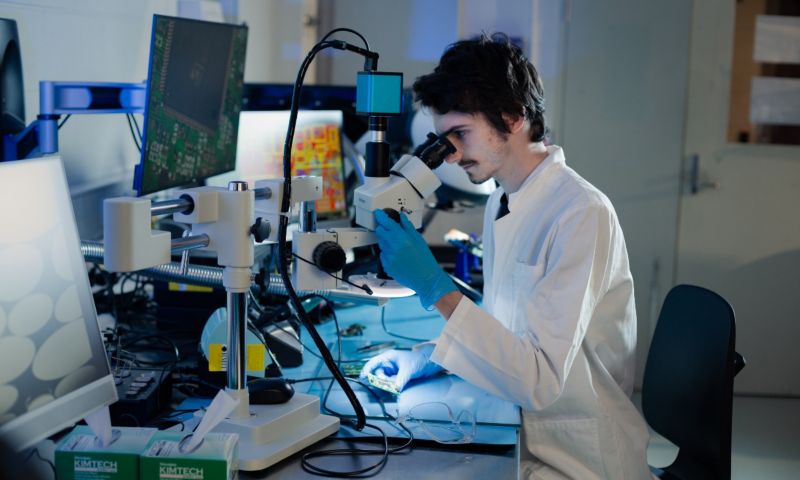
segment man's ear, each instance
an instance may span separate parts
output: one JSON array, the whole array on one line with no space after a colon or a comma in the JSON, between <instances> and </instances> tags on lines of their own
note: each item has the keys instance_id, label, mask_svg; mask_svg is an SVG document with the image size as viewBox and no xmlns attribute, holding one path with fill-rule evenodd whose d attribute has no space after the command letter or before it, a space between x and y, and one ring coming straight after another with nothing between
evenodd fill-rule
<instances>
[{"instance_id":1,"label":"man's ear","mask_svg":"<svg viewBox=\"0 0 800 480\"><path fill-rule=\"evenodd\" d=\"M508 127L510 133L515 133L519 131L524 127L525 123L525 119L524 115L514 115L506 113L502 113L502 117L504 121Z\"/></svg>"}]
</instances>

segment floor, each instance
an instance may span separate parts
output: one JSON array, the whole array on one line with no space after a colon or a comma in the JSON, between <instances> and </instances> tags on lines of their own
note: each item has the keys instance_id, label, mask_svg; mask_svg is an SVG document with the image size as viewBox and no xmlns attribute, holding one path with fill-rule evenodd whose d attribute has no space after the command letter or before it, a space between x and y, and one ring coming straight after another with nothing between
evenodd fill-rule
<instances>
[{"instance_id":1,"label":"floor","mask_svg":"<svg viewBox=\"0 0 800 480\"><path fill-rule=\"evenodd\" d=\"M800 479L800 399L763 398L757 397L734 397L732 444L732 480L754 479L765 480ZM677 451L676 447L659 435L653 433L648 451L648 462L655 466L666 466L675 458Z\"/></svg>"}]
</instances>

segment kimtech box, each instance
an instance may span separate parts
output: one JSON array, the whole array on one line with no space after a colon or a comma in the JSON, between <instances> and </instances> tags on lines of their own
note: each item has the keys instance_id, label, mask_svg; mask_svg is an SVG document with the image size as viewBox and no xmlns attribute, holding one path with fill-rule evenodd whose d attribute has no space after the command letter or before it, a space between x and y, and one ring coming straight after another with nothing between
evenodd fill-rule
<instances>
[{"instance_id":1,"label":"kimtech box","mask_svg":"<svg viewBox=\"0 0 800 480\"><path fill-rule=\"evenodd\" d=\"M140 480L235 480L238 476L238 463L237 454L238 434L212 432L207 434L201 443L193 451L185 451L186 440L188 436L187 432L159 431L150 440L149 444L141 456L140 465Z\"/></svg>"},{"instance_id":2,"label":"kimtech box","mask_svg":"<svg viewBox=\"0 0 800 480\"><path fill-rule=\"evenodd\" d=\"M105 448L87 425L77 425L57 446L55 452L56 477L60 480L138 480L140 456L147 446L152 436L158 431L154 428L114 427L112 431L112 442Z\"/></svg>"}]
</instances>

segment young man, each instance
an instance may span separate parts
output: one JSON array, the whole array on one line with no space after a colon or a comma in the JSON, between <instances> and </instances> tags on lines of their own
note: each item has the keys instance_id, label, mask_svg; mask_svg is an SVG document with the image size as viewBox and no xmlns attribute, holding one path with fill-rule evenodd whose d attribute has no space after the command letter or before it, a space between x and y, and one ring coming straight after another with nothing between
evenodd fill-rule
<instances>
[{"instance_id":1,"label":"young man","mask_svg":"<svg viewBox=\"0 0 800 480\"><path fill-rule=\"evenodd\" d=\"M363 373L382 368L387 375L394 375L401 390L410 379L425 377L444 368L491 393L519 405L522 412L521 478L636 479L652 478L646 460L647 426L631 401L635 367L636 327L633 287L624 238L613 207L607 197L566 165L561 147L545 145L544 98L538 74L522 52L502 35L458 42L447 49L434 71L414 82L415 95L425 108L430 108L438 134L447 136L457 149L446 161L459 164L476 184L492 178L500 185L486 204L483 241L484 302L482 308L461 295L437 263L421 236L404 216L399 224L376 210L381 259L388 274L417 292L424 307L435 306L447 322L437 341L412 351L392 351L372 358Z\"/></svg>"}]
</instances>

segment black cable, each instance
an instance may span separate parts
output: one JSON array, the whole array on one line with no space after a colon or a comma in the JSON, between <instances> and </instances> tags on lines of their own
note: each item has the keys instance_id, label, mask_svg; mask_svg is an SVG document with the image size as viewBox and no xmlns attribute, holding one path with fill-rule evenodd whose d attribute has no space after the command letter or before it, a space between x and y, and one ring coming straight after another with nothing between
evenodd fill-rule
<instances>
[{"instance_id":1,"label":"black cable","mask_svg":"<svg viewBox=\"0 0 800 480\"><path fill-rule=\"evenodd\" d=\"M138 138L140 142L141 145L143 138L143 136L142 131L134 114L130 112L130 117L136 129L137 135L138 133Z\"/></svg>"},{"instance_id":2,"label":"black cable","mask_svg":"<svg viewBox=\"0 0 800 480\"><path fill-rule=\"evenodd\" d=\"M360 286L342 277L338 277L333 273L322 270L322 271L335 279L346 283L354 287L362 290L368 294L373 296L373 291L368 285L364 284ZM304 262L317 267L316 264L298 255L293 253L292 256Z\"/></svg>"},{"instance_id":3,"label":"black cable","mask_svg":"<svg viewBox=\"0 0 800 480\"><path fill-rule=\"evenodd\" d=\"M286 236L290 208L291 190L291 153L299 106L299 100L303 81L308 68L315 55L324 49L342 46L333 42L320 42L314 46L304 59L297 76L292 95L291 107L283 156L284 189L279 218L278 245L279 254L278 259L279 269L284 286L300 320L311 336L322 356L325 363L342 388L349 401L355 410L356 418L355 428L360 431L364 428L366 421L365 413L357 398L344 377L336 366L333 359L324 342L308 318L290 280L288 268L291 258L288 254Z\"/></svg>"},{"instance_id":4,"label":"black cable","mask_svg":"<svg viewBox=\"0 0 800 480\"><path fill-rule=\"evenodd\" d=\"M132 114L128 113L127 112L126 117L126 118L129 128L131 134L138 151L141 152L142 147L141 146L140 141L137 137L136 132L131 121L131 118Z\"/></svg>"},{"instance_id":5,"label":"black cable","mask_svg":"<svg viewBox=\"0 0 800 480\"><path fill-rule=\"evenodd\" d=\"M366 426L378 431L383 444L383 449L367 449L355 448L333 449L307 453L301 459L301 466L305 471L314 474L342 478L365 478L378 474L387 463L389 455L398 453L410 447L414 439L413 433L402 423L396 424L408 434L408 440L400 446L389 448L388 435L380 428L371 424L366 424ZM381 455L381 459L373 465L354 471L337 471L325 469L311 463L309 459L330 456L341 456L344 455L364 456L369 455ZM313 381L331 380L323 396L322 409L327 412L341 419L346 415L334 411L327 406L327 402L333 383L334 377L316 377L298 380L289 380L289 383L297 383ZM361 386L377 401L381 409L384 419L390 422L396 422L397 418L387 412L384 403L371 387L358 380L346 379Z\"/></svg>"},{"instance_id":6,"label":"black cable","mask_svg":"<svg viewBox=\"0 0 800 480\"><path fill-rule=\"evenodd\" d=\"M337 339L337 356L336 365L339 369L341 364L342 350L342 339L339 325L337 316L334 309L331 301L322 295L318 294L309 294L302 297L300 301L304 301L311 298L318 298L324 301L331 309L331 313L335 328Z\"/></svg>"},{"instance_id":7,"label":"black cable","mask_svg":"<svg viewBox=\"0 0 800 480\"><path fill-rule=\"evenodd\" d=\"M71 114L67 114L63 120L57 124L57 129L61 129L61 128L69 119L72 115Z\"/></svg>"},{"instance_id":8,"label":"black cable","mask_svg":"<svg viewBox=\"0 0 800 480\"><path fill-rule=\"evenodd\" d=\"M126 348L142 341L151 338L163 341L172 347L175 358L174 362L180 362L180 351L178 347L173 340L168 337L164 335L156 334L148 334L146 335L142 335L121 345L121 348Z\"/></svg>"},{"instance_id":9,"label":"black cable","mask_svg":"<svg viewBox=\"0 0 800 480\"><path fill-rule=\"evenodd\" d=\"M301 459L301 467L307 472L318 475L341 478L360 478L369 477L378 474L386 465L390 452L387 435L379 427L365 422L365 426L378 431L381 435L383 440L383 450L351 449L353 448L322 450L304 454ZM325 469L312 464L309 460L320 457L333 456L338 455L360 456L367 455L381 455L380 460L374 464L359 470L349 471L337 471Z\"/></svg>"},{"instance_id":10,"label":"black cable","mask_svg":"<svg viewBox=\"0 0 800 480\"><path fill-rule=\"evenodd\" d=\"M37 448L33 447L23 461L23 463L27 463L34 454L42 461L49 465L53 473L54 479L56 476L56 470L55 466L53 462L43 457Z\"/></svg>"},{"instance_id":11,"label":"black cable","mask_svg":"<svg viewBox=\"0 0 800 480\"><path fill-rule=\"evenodd\" d=\"M393 337L418 342L425 342L431 339L423 339L411 337L406 336L390 332L386 326L385 321L385 312L386 308L384 305L381 309L381 325L385 333Z\"/></svg>"},{"instance_id":12,"label":"black cable","mask_svg":"<svg viewBox=\"0 0 800 480\"><path fill-rule=\"evenodd\" d=\"M332 34L342 31L352 33L358 37L362 40L367 50L370 50L369 45L366 39L363 35L358 32L354 30L349 28L341 27L342 28L337 28L329 32L321 39L319 43L326 41Z\"/></svg>"}]
</instances>

